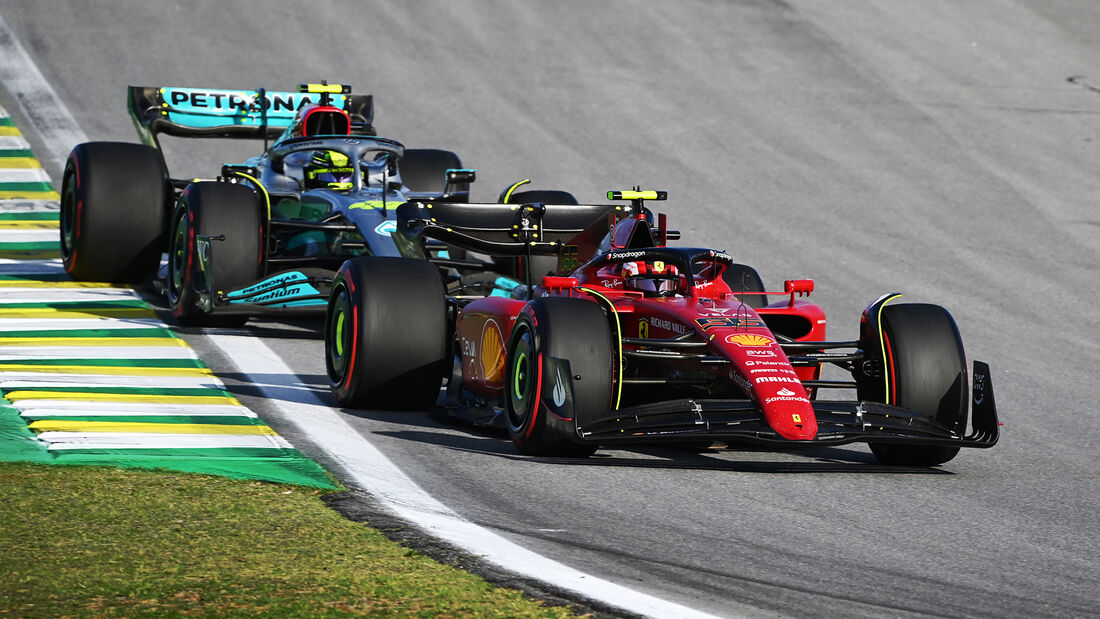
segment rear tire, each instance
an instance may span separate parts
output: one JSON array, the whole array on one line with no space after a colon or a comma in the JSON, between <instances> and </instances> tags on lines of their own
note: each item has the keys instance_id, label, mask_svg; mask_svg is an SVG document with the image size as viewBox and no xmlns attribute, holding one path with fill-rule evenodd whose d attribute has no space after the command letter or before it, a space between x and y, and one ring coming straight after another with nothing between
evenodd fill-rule
<instances>
[{"instance_id":1,"label":"rear tire","mask_svg":"<svg viewBox=\"0 0 1100 619\"><path fill-rule=\"evenodd\" d=\"M573 380L573 404L574 416L582 410L598 416L612 406L613 355L609 323L599 306L589 300L564 298L539 298L530 302L520 314L510 336L506 363L505 398L506 421L511 439L522 453L539 456L588 457L598 449L598 445L581 442L576 433L576 419L563 419L555 415L543 401L551 395L556 379L544 375L547 359L552 357L568 361Z\"/></svg>"},{"instance_id":2,"label":"rear tire","mask_svg":"<svg viewBox=\"0 0 1100 619\"><path fill-rule=\"evenodd\" d=\"M164 228L170 191L160 153L154 148L140 144L112 142L92 142L77 145L71 152L63 174L61 198L60 231L61 254L66 272L75 280L138 284L156 274L164 247Z\"/></svg>"},{"instance_id":3,"label":"rear tire","mask_svg":"<svg viewBox=\"0 0 1100 619\"><path fill-rule=\"evenodd\" d=\"M527 191L513 193L508 200L508 204L524 204L537 203L552 204L575 205L579 204L575 196L569 192L561 190L531 190Z\"/></svg>"},{"instance_id":4,"label":"rear tire","mask_svg":"<svg viewBox=\"0 0 1100 619\"><path fill-rule=\"evenodd\" d=\"M444 375L449 374L452 362L448 348L448 325L445 292L438 269L429 262L404 258L365 257L346 260L334 280L326 317L325 337L326 365L331 389L341 405L350 408L367 408L381 410L427 410L438 398Z\"/></svg>"},{"instance_id":5,"label":"rear tire","mask_svg":"<svg viewBox=\"0 0 1100 619\"><path fill-rule=\"evenodd\" d=\"M403 155L398 161L398 167L402 182L407 187L414 192L425 192L442 193L446 187L445 173L449 169L461 169L462 165L458 155L450 151L434 149L406 149ZM469 182L451 186L453 192L469 191Z\"/></svg>"},{"instance_id":6,"label":"rear tire","mask_svg":"<svg viewBox=\"0 0 1100 619\"><path fill-rule=\"evenodd\" d=\"M932 304L899 304L885 307L882 311L882 327L886 343L886 360L883 368L891 382L883 400L915 411L960 434L965 432L968 412L968 385L965 355L961 338L956 323L946 309ZM871 442L870 449L882 464L908 466L934 466L950 461L959 451L960 447L909 445Z\"/></svg>"},{"instance_id":7,"label":"rear tire","mask_svg":"<svg viewBox=\"0 0 1100 619\"><path fill-rule=\"evenodd\" d=\"M262 221L259 202L254 192L244 185L220 182L199 182L188 186L180 197L169 233L169 249L167 287L170 310L180 324L194 326L243 326L248 316L208 314L196 305L201 291L227 293L255 282L261 273L262 249ZM211 241L211 256L205 272L200 268L195 235L208 236L225 236L224 240Z\"/></svg>"}]
</instances>

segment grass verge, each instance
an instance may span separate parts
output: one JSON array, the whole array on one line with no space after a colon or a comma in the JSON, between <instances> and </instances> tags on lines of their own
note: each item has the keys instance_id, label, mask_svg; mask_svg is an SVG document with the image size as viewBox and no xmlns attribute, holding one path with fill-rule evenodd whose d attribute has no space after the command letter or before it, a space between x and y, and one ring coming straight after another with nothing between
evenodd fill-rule
<instances>
[{"instance_id":1,"label":"grass verge","mask_svg":"<svg viewBox=\"0 0 1100 619\"><path fill-rule=\"evenodd\" d=\"M568 609L543 605L512 590L494 587L475 575L442 564L392 542L376 530L347 520L323 504L319 489L201 476L92 467L71 467L0 463L0 614L21 617L98 616L267 616L290 617L375 616L468 617L572 617Z\"/></svg>"}]
</instances>

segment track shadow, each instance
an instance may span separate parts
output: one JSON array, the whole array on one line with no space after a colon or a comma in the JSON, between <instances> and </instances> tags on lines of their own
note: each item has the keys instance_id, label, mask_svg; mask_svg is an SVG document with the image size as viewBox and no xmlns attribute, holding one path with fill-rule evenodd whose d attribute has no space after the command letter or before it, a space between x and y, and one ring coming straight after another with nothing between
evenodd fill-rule
<instances>
[{"instance_id":1,"label":"track shadow","mask_svg":"<svg viewBox=\"0 0 1100 619\"><path fill-rule=\"evenodd\" d=\"M329 390L327 376L318 374L301 375L297 374L248 374L236 372L219 373L219 377L225 384L227 390L236 395L295 403L321 404L338 409L339 404Z\"/></svg>"},{"instance_id":2,"label":"track shadow","mask_svg":"<svg viewBox=\"0 0 1100 619\"><path fill-rule=\"evenodd\" d=\"M749 445L726 445L718 443L706 448L668 445L636 445L612 444L588 458L555 458L526 456L517 452L503 429L478 425L450 416L442 406L422 412L366 410L341 408L328 388L328 378L324 375L294 375L290 384L286 374L250 375L229 373L222 376L233 394L297 403L308 401L318 402L351 416L383 422L404 428L399 430L377 430L376 434L401 440L434 445L444 448L519 461L533 461L561 466L590 466L653 469L675 469L777 474L806 474L827 473L953 475L950 471L937 468L885 466L877 463L873 455L859 447L811 446L781 449L772 449ZM785 454L794 460L760 460L754 454ZM749 459L739 460L737 454L745 454Z\"/></svg>"},{"instance_id":3,"label":"track shadow","mask_svg":"<svg viewBox=\"0 0 1100 619\"><path fill-rule=\"evenodd\" d=\"M871 454L863 451L833 447L817 447L781 450L760 449L752 447L719 447L703 450L661 446L613 446L588 458L561 458L533 457L520 454L500 430L471 427L461 434L418 430L382 431L377 434L398 439L436 445L444 448L520 461L533 461L561 466L588 466L651 469L722 471L748 473L787 474L810 474L827 473L953 475L950 471L935 468L887 466L879 464ZM737 453L781 453L805 459L792 461L772 460L737 460ZM413 418L422 416L415 414L399 422L424 428L432 424L422 424Z\"/></svg>"}]
</instances>

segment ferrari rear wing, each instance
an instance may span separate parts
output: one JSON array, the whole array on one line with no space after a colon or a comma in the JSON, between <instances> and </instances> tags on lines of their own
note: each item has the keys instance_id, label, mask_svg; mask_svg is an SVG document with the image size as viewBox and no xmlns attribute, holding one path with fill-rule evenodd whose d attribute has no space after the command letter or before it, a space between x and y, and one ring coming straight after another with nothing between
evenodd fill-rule
<instances>
[{"instance_id":1,"label":"ferrari rear wing","mask_svg":"<svg viewBox=\"0 0 1100 619\"><path fill-rule=\"evenodd\" d=\"M275 92L261 88L254 90L227 90L204 88L128 86L128 109L140 139L145 144L159 148L157 136L163 134L179 137L260 139L277 137L293 123L298 110L304 105L321 102L322 96L327 96L329 104L347 110L355 132L373 133L373 95L323 94L312 92Z\"/></svg>"},{"instance_id":2,"label":"ferrari rear wing","mask_svg":"<svg viewBox=\"0 0 1100 619\"><path fill-rule=\"evenodd\" d=\"M529 254L555 255L563 245L595 222L606 221L608 214L622 207L613 204L593 205L559 204L444 203L417 200L406 203L397 208L398 234L405 239L398 244L408 248L407 255L415 255L426 239L435 239L455 246L496 256L521 256Z\"/></svg>"}]
</instances>

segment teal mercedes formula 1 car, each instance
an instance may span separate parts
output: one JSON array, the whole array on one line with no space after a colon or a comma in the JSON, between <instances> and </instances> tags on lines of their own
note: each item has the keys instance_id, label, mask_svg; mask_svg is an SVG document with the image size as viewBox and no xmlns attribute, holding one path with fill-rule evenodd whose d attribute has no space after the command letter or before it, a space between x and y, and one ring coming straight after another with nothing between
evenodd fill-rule
<instances>
[{"instance_id":1,"label":"teal mercedes formula 1 car","mask_svg":"<svg viewBox=\"0 0 1100 619\"><path fill-rule=\"evenodd\" d=\"M152 278L181 325L241 325L249 316L272 313L300 314L325 311L331 283L342 262L355 256L399 256L391 234L396 228L395 207L413 198L466 202L476 172L463 168L455 152L433 149L407 149L399 142L377 136L373 124L373 97L353 94L347 85L302 84L296 92L281 92L130 86L127 105L142 143L92 142L77 145L69 156L62 181L60 237L64 268L74 280L137 284ZM213 178L171 177L158 135L189 138L237 138L263 140L263 152L241 163L225 164ZM443 243L432 249L440 260L450 259Z\"/></svg>"}]
</instances>

